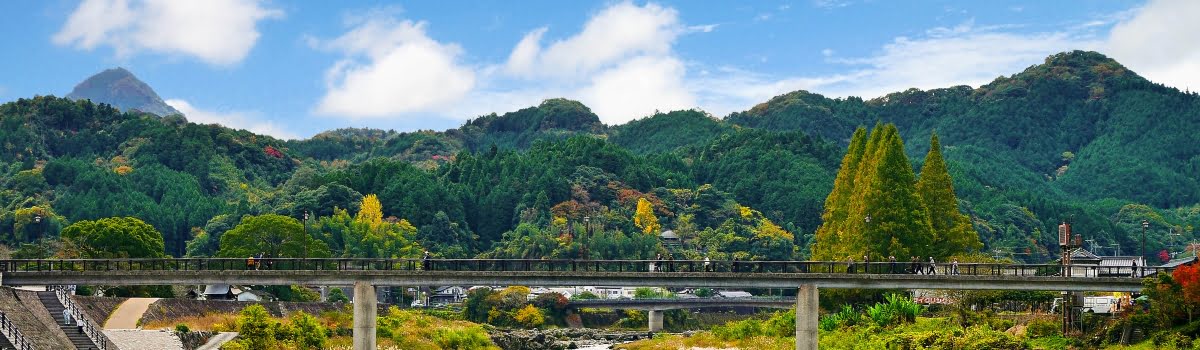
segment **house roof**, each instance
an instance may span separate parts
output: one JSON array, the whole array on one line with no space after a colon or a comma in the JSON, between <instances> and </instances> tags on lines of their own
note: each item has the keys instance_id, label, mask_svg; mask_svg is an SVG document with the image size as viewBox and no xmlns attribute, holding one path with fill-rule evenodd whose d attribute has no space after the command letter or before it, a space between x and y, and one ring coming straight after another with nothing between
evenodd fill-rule
<instances>
[{"instance_id":1,"label":"house roof","mask_svg":"<svg viewBox=\"0 0 1200 350\"><path fill-rule=\"evenodd\" d=\"M1082 248L1078 248L1071 252L1071 259L1094 259L1098 260L1102 258Z\"/></svg>"},{"instance_id":2,"label":"house roof","mask_svg":"<svg viewBox=\"0 0 1200 350\"><path fill-rule=\"evenodd\" d=\"M679 239L679 237L674 231L670 230L665 230L667 231L663 231L660 235L660 238L665 239Z\"/></svg>"},{"instance_id":3,"label":"house roof","mask_svg":"<svg viewBox=\"0 0 1200 350\"><path fill-rule=\"evenodd\" d=\"M1193 256L1193 257L1180 258L1171 260L1163 264L1159 267L1172 268L1195 262L1197 261L1197 258Z\"/></svg>"}]
</instances>

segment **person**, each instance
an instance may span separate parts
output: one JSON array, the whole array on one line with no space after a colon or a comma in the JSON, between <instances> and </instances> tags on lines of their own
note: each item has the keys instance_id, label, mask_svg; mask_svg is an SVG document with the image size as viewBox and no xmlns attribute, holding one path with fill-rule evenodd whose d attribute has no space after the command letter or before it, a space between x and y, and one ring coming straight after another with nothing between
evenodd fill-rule
<instances>
[{"instance_id":1,"label":"person","mask_svg":"<svg viewBox=\"0 0 1200 350\"><path fill-rule=\"evenodd\" d=\"M888 273L895 274L896 272L897 262L895 257L893 255L889 255L888 257L889 265L890 272Z\"/></svg>"},{"instance_id":2,"label":"person","mask_svg":"<svg viewBox=\"0 0 1200 350\"><path fill-rule=\"evenodd\" d=\"M71 314L69 309L64 309L63 312L63 316L65 324L66 325L71 325Z\"/></svg>"},{"instance_id":3,"label":"person","mask_svg":"<svg viewBox=\"0 0 1200 350\"><path fill-rule=\"evenodd\" d=\"M958 263L957 259L953 259L952 262L951 267L952 265L951 272L954 275L959 275L958 264Z\"/></svg>"},{"instance_id":4,"label":"person","mask_svg":"<svg viewBox=\"0 0 1200 350\"><path fill-rule=\"evenodd\" d=\"M733 256L732 263L731 272L738 272L739 268L739 263L737 255Z\"/></svg>"},{"instance_id":5,"label":"person","mask_svg":"<svg viewBox=\"0 0 1200 350\"><path fill-rule=\"evenodd\" d=\"M703 265L704 267L705 272L712 272L710 258L706 256L704 259Z\"/></svg>"},{"instance_id":6,"label":"person","mask_svg":"<svg viewBox=\"0 0 1200 350\"><path fill-rule=\"evenodd\" d=\"M936 275L936 264L934 259L935 258L931 256L929 257L928 270L928 274L931 275Z\"/></svg>"},{"instance_id":7,"label":"person","mask_svg":"<svg viewBox=\"0 0 1200 350\"><path fill-rule=\"evenodd\" d=\"M254 268L256 263L253 255L252 255L246 259L246 268L248 269L252 269Z\"/></svg>"},{"instance_id":8,"label":"person","mask_svg":"<svg viewBox=\"0 0 1200 350\"><path fill-rule=\"evenodd\" d=\"M863 255L863 272L866 273L870 273L870 263L868 255Z\"/></svg>"},{"instance_id":9,"label":"person","mask_svg":"<svg viewBox=\"0 0 1200 350\"><path fill-rule=\"evenodd\" d=\"M1132 273L1131 277L1136 278L1138 277L1138 266L1135 260L1132 263Z\"/></svg>"},{"instance_id":10,"label":"person","mask_svg":"<svg viewBox=\"0 0 1200 350\"><path fill-rule=\"evenodd\" d=\"M430 255L429 251L425 250L422 259L422 269L426 271L430 270Z\"/></svg>"},{"instance_id":11,"label":"person","mask_svg":"<svg viewBox=\"0 0 1200 350\"><path fill-rule=\"evenodd\" d=\"M260 269L264 255L264 254L265 253L261 252L255 257L255 270L256 270Z\"/></svg>"},{"instance_id":12,"label":"person","mask_svg":"<svg viewBox=\"0 0 1200 350\"><path fill-rule=\"evenodd\" d=\"M856 273L856 269L857 270L855 261L853 257L849 257L847 263L847 273L851 274Z\"/></svg>"},{"instance_id":13,"label":"person","mask_svg":"<svg viewBox=\"0 0 1200 350\"><path fill-rule=\"evenodd\" d=\"M920 264L917 257L912 255L911 259L910 268L910 273L913 274L920 274L921 272L920 268Z\"/></svg>"}]
</instances>

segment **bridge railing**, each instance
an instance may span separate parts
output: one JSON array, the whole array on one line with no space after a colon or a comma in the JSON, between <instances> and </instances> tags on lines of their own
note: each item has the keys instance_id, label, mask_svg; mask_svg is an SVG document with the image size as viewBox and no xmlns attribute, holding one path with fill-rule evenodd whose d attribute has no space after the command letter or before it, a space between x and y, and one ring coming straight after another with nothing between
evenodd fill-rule
<instances>
[{"instance_id":1,"label":"bridge railing","mask_svg":"<svg viewBox=\"0 0 1200 350\"><path fill-rule=\"evenodd\" d=\"M1073 265L1069 268L1056 264L1018 264L894 262L804 261L721 261L699 260L580 260L558 259L377 259L355 258L181 258L177 259L18 259L0 260L0 272L85 271L225 271L248 270L297 271L407 271L516 272L616 272L675 273L679 272L791 274L821 273L832 274L917 274L995 276L1129 277L1139 278L1170 270L1166 268L1152 267Z\"/></svg>"}]
</instances>

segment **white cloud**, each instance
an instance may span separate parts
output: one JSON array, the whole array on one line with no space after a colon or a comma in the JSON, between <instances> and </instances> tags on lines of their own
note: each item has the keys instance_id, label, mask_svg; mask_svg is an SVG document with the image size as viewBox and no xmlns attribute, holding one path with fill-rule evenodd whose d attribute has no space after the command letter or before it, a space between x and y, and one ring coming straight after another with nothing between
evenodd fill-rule
<instances>
[{"instance_id":1,"label":"white cloud","mask_svg":"<svg viewBox=\"0 0 1200 350\"><path fill-rule=\"evenodd\" d=\"M591 84L578 93L581 101L592 108L594 113L602 117L605 122L612 124L623 123L638 117L652 114L657 110L664 112L695 107L695 99L685 86L683 79L686 72L683 63L673 57L651 56L643 56L629 60L614 68L600 73L593 77Z\"/></svg>"},{"instance_id":2,"label":"white cloud","mask_svg":"<svg viewBox=\"0 0 1200 350\"><path fill-rule=\"evenodd\" d=\"M1183 89L1200 87L1200 47L1194 43L1200 42L1200 21L1195 20L1196 14L1200 13L1200 2L1189 0L1154 0L1135 12L1133 16L1116 24L1113 28L1106 44L1107 51L1112 57L1136 72L1153 81Z\"/></svg>"},{"instance_id":3,"label":"white cloud","mask_svg":"<svg viewBox=\"0 0 1200 350\"><path fill-rule=\"evenodd\" d=\"M518 43L506 66L507 72L512 75L527 78L556 77L584 77L601 69L621 64L633 57L649 55L660 56L669 55L674 40L688 29L679 23L677 10L651 3L641 7L628 2L621 2L606 8L588 20L581 31L574 36L554 42L545 48L541 47L540 41L548 29L542 28L531 31Z\"/></svg>"},{"instance_id":4,"label":"white cloud","mask_svg":"<svg viewBox=\"0 0 1200 350\"><path fill-rule=\"evenodd\" d=\"M829 84L821 87L820 91L839 96L854 95L869 98L910 88L930 89L961 85L977 86L989 82L999 76L1016 73L1031 65L1041 63L1047 56L1067 50L1095 48L1099 43L1065 32L1037 33L1027 34L1002 32L960 26L954 28L931 31L929 36L915 39L900 37L883 46L880 53L871 57L839 60L856 68L855 78Z\"/></svg>"},{"instance_id":5,"label":"white cloud","mask_svg":"<svg viewBox=\"0 0 1200 350\"><path fill-rule=\"evenodd\" d=\"M462 50L457 44L443 44L432 39L425 33L426 22L398 21L392 18L375 17L367 19L340 37L329 41L309 40L318 49L340 52L345 56L326 71L327 91L316 108L316 113L355 118L379 118L394 117L406 113L438 111L459 100L474 88L476 81L476 71L458 63Z\"/></svg>"},{"instance_id":6,"label":"white cloud","mask_svg":"<svg viewBox=\"0 0 1200 350\"><path fill-rule=\"evenodd\" d=\"M224 66L235 64L243 60L260 36L256 26L260 20L283 17L282 11L263 7L259 0L84 0L69 17L64 25L51 39L55 44L89 50L102 46L111 46L118 57L126 57L142 51L171 55L193 56L209 64Z\"/></svg>"},{"instance_id":7,"label":"white cloud","mask_svg":"<svg viewBox=\"0 0 1200 350\"><path fill-rule=\"evenodd\" d=\"M217 124L232 128L248 130L257 134L264 134L283 139L300 139L297 135L272 121L262 121L259 113L255 112L238 111L216 112L197 108L185 100L179 99L166 99L166 103L183 113L190 122L202 124Z\"/></svg>"}]
</instances>

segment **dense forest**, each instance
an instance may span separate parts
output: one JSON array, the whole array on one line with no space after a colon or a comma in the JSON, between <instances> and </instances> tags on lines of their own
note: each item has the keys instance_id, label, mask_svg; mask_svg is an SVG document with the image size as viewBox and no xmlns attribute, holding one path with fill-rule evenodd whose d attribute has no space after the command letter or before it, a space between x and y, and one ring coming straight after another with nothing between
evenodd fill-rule
<instances>
[{"instance_id":1,"label":"dense forest","mask_svg":"<svg viewBox=\"0 0 1200 350\"><path fill-rule=\"evenodd\" d=\"M1055 256L1053 226L1067 220L1094 243L1086 247L1103 254L1136 254L1142 219L1151 221L1146 255L1182 251L1200 222L1200 148L1193 135L1200 126L1200 97L1153 83L1098 53L1077 51L1050 56L1045 62L978 88L962 86L925 91L912 89L869 100L854 97L834 99L803 91L788 93L722 119L694 110L659 113L623 125L606 126L583 103L553 98L515 112L479 116L452 130L403 132L368 129L338 129L303 140L285 141L219 126L193 124L180 115L161 117L82 100L41 96L0 104L0 241L26 257L63 254L56 238L71 224L113 217L135 217L162 233L165 256L237 255L221 242L253 242L261 227L289 227L279 241L278 255L315 254L388 257L415 256L426 249L439 256L648 258L663 253L678 258L807 259L848 148L858 127L891 122L917 176L933 140L940 140L944 171L952 178L958 208L983 242L982 253L1039 262ZM682 243L663 245L657 234L670 229Z\"/></svg>"}]
</instances>

